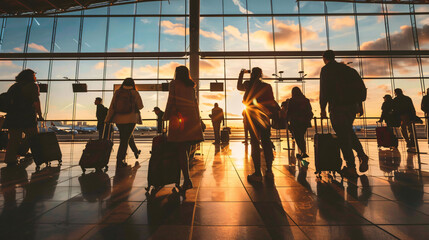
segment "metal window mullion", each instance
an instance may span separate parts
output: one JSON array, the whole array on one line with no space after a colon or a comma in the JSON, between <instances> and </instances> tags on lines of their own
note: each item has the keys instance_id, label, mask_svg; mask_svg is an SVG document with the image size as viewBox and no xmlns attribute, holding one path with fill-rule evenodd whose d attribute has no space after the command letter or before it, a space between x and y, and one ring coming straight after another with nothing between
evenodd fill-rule
<instances>
[{"instance_id":1,"label":"metal window mullion","mask_svg":"<svg viewBox=\"0 0 429 240\"><path fill-rule=\"evenodd\" d=\"M134 54L135 48L135 43L136 27L136 21L137 7L137 3L135 3L134 15L133 20L133 28L132 45L132 50L131 50ZM131 60L131 71L130 73L131 77L135 77L133 76L134 70L134 58L135 60L134 56Z\"/></svg>"},{"instance_id":2,"label":"metal window mullion","mask_svg":"<svg viewBox=\"0 0 429 240\"><path fill-rule=\"evenodd\" d=\"M410 13L410 17L411 25L413 36L415 50L420 51L419 39L418 38L418 31L417 22L415 16L415 5L412 3L409 4ZM416 60L418 64L419 74L420 78L420 82L422 94L426 92L425 82L423 69L421 55L419 54L417 55L416 56Z\"/></svg>"},{"instance_id":3,"label":"metal window mullion","mask_svg":"<svg viewBox=\"0 0 429 240\"><path fill-rule=\"evenodd\" d=\"M8 18L3 18L2 21L3 19L0 31L0 50L1 52L4 36L3 36L4 34L4 30L6 26L6 23Z\"/></svg>"},{"instance_id":4,"label":"metal window mullion","mask_svg":"<svg viewBox=\"0 0 429 240\"><path fill-rule=\"evenodd\" d=\"M227 99L227 93L226 89L227 85L226 78L226 58L223 58L224 66L223 64L224 70L223 69L224 77L224 94L225 102L224 104L225 112L226 126L228 126L228 118ZM222 23L223 45L223 50L224 54L226 52L226 48L225 23L225 16L222 16ZM226 0L222 0L222 15L224 15L224 1Z\"/></svg>"},{"instance_id":5,"label":"metal window mullion","mask_svg":"<svg viewBox=\"0 0 429 240\"><path fill-rule=\"evenodd\" d=\"M107 52L108 48L108 39L110 23L110 7L108 7L107 10L108 15L106 24L106 28L105 45L105 52ZM107 74L107 58L104 58L103 78L102 87L103 92L102 97L104 100L105 96L105 91L104 91L106 87L106 79L105 81Z\"/></svg>"},{"instance_id":6,"label":"metal window mullion","mask_svg":"<svg viewBox=\"0 0 429 240\"><path fill-rule=\"evenodd\" d=\"M328 14L327 8L326 1L324 1L324 6L325 22L326 33L327 43L327 49L330 49L330 43L329 30L329 26L327 12Z\"/></svg>"},{"instance_id":7,"label":"metal window mullion","mask_svg":"<svg viewBox=\"0 0 429 240\"><path fill-rule=\"evenodd\" d=\"M161 17L162 9L162 1L160 1L160 14L159 18L158 35L158 53L160 53L161 45L161 29L162 31L161 23L162 15ZM157 63L157 84L159 84L159 76L160 60L158 56ZM156 106L160 105L159 104L159 93L157 90L156 95ZM186 39L186 36L185 37Z\"/></svg>"},{"instance_id":8,"label":"metal window mullion","mask_svg":"<svg viewBox=\"0 0 429 240\"><path fill-rule=\"evenodd\" d=\"M51 81L50 80L52 76L52 71L53 59L49 60L48 69L48 80L47 82L48 86L48 90L45 97L45 102L44 113L43 115L44 119L48 119L47 118L49 107L50 91L51 87L50 85ZM55 48L56 38L56 31L58 24L58 20L57 16L54 16L53 28L52 33L51 41L50 52L53 53Z\"/></svg>"},{"instance_id":9,"label":"metal window mullion","mask_svg":"<svg viewBox=\"0 0 429 240\"><path fill-rule=\"evenodd\" d=\"M385 13L389 13L388 12L386 3L382 3L382 8L384 19L385 28L386 40L387 47L388 51L392 51L391 45L390 34L389 21L388 14ZM395 87L394 75L393 68L393 61L392 57L389 57L389 72L391 80L391 89L392 95L393 95ZM382 0L384 1L386 0Z\"/></svg>"},{"instance_id":10,"label":"metal window mullion","mask_svg":"<svg viewBox=\"0 0 429 240\"><path fill-rule=\"evenodd\" d=\"M249 16L248 5L248 1L246 0L246 11L247 27L247 33L248 45L247 43L248 47L248 52L250 52L250 31ZM249 68L253 68L252 67L250 56L248 58L249 64Z\"/></svg>"},{"instance_id":11,"label":"metal window mullion","mask_svg":"<svg viewBox=\"0 0 429 240\"><path fill-rule=\"evenodd\" d=\"M28 44L31 31L33 19L33 17L32 17L28 19L26 35L24 45L24 53L27 53L28 51ZM27 60L25 59L23 62L23 69L25 69L27 64Z\"/></svg>"}]
</instances>

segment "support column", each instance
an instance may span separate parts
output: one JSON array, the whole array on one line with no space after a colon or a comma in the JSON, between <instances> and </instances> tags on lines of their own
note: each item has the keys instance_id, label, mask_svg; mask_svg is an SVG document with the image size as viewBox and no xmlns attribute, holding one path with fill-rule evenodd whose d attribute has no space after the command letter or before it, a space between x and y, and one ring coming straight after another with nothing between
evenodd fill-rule
<instances>
[{"instance_id":1,"label":"support column","mask_svg":"<svg viewBox=\"0 0 429 240\"><path fill-rule=\"evenodd\" d=\"M197 99L199 99L199 40L200 18L200 0L190 0L190 15L189 19L190 23L190 60L190 74L192 78L196 83L196 87Z\"/></svg>"}]
</instances>

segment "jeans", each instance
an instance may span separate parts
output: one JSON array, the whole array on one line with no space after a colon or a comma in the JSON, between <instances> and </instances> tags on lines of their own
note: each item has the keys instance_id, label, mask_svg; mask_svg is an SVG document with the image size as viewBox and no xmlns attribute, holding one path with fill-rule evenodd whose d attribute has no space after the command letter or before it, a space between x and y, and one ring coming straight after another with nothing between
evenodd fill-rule
<instances>
[{"instance_id":1,"label":"jeans","mask_svg":"<svg viewBox=\"0 0 429 240\"><path fill-rule=\"evenodd\" d=\"M400 117L401 121L400 128L401 128L401 132L407 144L407 148L416 146L415 145L414 138L414 134L412 128L412 124L409 117L406 115L401 115Z\"/></svg>"},{"instance_id":2,"label":"jeans","mask_svg":"<svg viewBox=\"0 0 429 240\"><path fill-rule=\"evenodd\" d=\"M117 158L117 162L121 162L121 161L125 160L126 155L128 146L128 144L133 152L137 152L138 150L135 143L133 135L133 132L136 124L134 123L129 123L127 124L116 124L119 130L120 138L120 144L118 149Z\"/></svg>"},{"instance_id":3,"label":"jeans","mask_svg":"<svg viewBox=\"0 0 429 240\"><path fill-rule=\"evenodd\" d=\"M215 138L215 142L218 143L220 142L220 129L221 123L220 121L218 122L212 122L213 126L214 134Z\"/></svg>"},{"instance_id":4,"label":"jeans","mask_svg":"<svg viewBox=\"0 0 429 240\"><path fill-rule=\"evenodd\" d=\"M290 129L299 149L301 152L302 153L306 153L306 149L305 134L307 130L307 127L296 124L291 124L290 127Z\"/></svg>"},{"instance_id":5,"label":"jeans","mask_svg":"<svg viewBox=\"0 0 429 240\"><path fill-rule=\"evenodd\" d=\"M255 173L261 173L260 147L260 143L261 143L263 150L267 168L268 171L271 171L272 163L274 159L273 150L273 145L270 138L271 134L271 127L264 127L257 124L257 120L255 119L253 120L254 128L250 128L249 131L251 139L250 138L251 148L251 154L255 169Z\"/></svg>"},{"instance_id":6,"label":"jeans","mask_svg":"<svg viewBox=\"0 0 429 240\"><path fill-rule=\"evenodd\" d=\"M330 114L332 126L337 136L341 151L348 167L356 168L355 159L353 151L354 149L359 156L365 154L362 146L353 129L353 123L355 119L356 115L356 110L352 107L343 106L330 110Z\"/></svg>"},{"instance_id":7,"label":"jeans","mask_svg":"<svg viewBox=\"0 0 429 240\"><path fill-rule=\"evenodd\" d=\"M37 128L28 128L24 129L9 129L9 137L6 154L5 159L5 163L13 163L17 162L17 158L19 148L25 149L29 149L29 138L37 134L38 132ZM26 134L24 140L22 140L22 133Z\"/></svg>"}]
</instances>

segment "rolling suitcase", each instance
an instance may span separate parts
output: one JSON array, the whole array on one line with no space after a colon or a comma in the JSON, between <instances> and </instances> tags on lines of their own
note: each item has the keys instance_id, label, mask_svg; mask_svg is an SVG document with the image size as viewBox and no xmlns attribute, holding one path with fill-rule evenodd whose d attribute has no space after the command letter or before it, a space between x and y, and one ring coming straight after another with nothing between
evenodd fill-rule
<instances>
[{"instance_id":1,"label":"rolling suitcase","mask_svg":"<svg viewBox=\"0 0 429 240\"><path fill-rule=\"evenodd\" d=\"M229 136L231 132L231 128L227 127L224 127L221 132L221 142L224 143L228 143L229 141Z\"/></svg>"},{"instance_id":2,"label":"rolling suitcase","mask_svg":"<svg viewBox=\"0 0 429 240\"><path fill-rule=\"evenodd\" d=\"M390 148L394 147L394 148L398 147L398 140L394 133L392 128L391 127L383 126L378 127L378 123L376 129L377 144L379 148L382 147Z\"/></svg>"},{"instance_id":3,"label":"rolling suitcase","mask_svg":"<svg viewBox=\"0 0 429 240\"><path fill-rule=\"evenodd\" d=\"M331 171L335 176L335 172L341 173L340 172L342 164L342 160L340 156L340 149L337 137L329 132L329 126L328 129L328 133L323 133L323 119L321 119L321 133L318 133L317 127L317 123L316 118L314 118L315 126L314 144L315 154L315 165L316 169L315 174L319 174L319 178L322 171Z\"/></svg>"},{"instance_id":4,"label":"rolling suitcase","mask_svg":"<svg viewBox=\"0 0 429 240\"><path fill-rule=\"evenodd\" d=\"M111 129L111 124L109 124L108 131L108 135L107 139L104 139L104 134L106 134L106 126L103 129L102 139L93 140L89 140L86 145L81 157L79 163L84 174L87 168L95 168L96 170L100 170L105 167L105 173L108 169L108 165L113 145L112 136L110 129Z\"/></svg>"},{"instance_id":5,"label":"rolling suitcase","mask_svg":"<svg viewBox=\"0 0 429 240\"><path fill-rule=\"evenodd\" d=\"M111 182L110 178L106 173L102 172L92 172L88 174L83 174L78 178L81 188L82 197L89 202L94 202L101 201L111 195Z\"/></svg>"},{"instance_id":6,"label":"rolling suitcase","mask_svg":"<svg viewBox=\"0 0 429 240\"><path fill-rule=\"evenodd\" d=\"M175 144L167 141L167 136L163 134L153 138L151 156L149 162L148 177L148 181L147 194L153 194L164 186L170 184L174 184L179 188L180 180L180 169L179 162L177 158L177 152ZM150 192L152 186L155 188Z\"/></svg>"},{"instance_id":7,"label":"rolling suitcase","mask_svg":"<svg viewBox=\"0 0 429 240\"><path fill-rule=\"evenodd\" d=\"M51 161L57 160L61 166L62 160L62 154L55 132L41 132L30 138L30 147L36 167L36 171L40 170L40 165L44 163L49 166Z\"/></svg>"}]
</instances>

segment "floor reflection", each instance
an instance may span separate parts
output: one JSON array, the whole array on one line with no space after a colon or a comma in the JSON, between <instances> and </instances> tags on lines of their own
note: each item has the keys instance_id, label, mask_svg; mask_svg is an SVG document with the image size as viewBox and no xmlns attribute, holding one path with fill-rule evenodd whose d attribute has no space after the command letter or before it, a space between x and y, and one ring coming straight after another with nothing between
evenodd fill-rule
<instances>
[{"instance_id":1,"label":"floor reflection","mask_svg":"<svg viewBox=\"0 0 429 240\"><path fill-rule=\"evenodd\" d=\"M246 176L254 171L250 154L251 146L234 140L225 145L214 145L209 142L202 143L190 165L190 173L195 187L183 193L172 191L174 185L167 185L151 196L146 196L150 142L139 142L137 147L143 151L138 163L122 168L115 168L114 153L107 172L89 172L83 175L78 163L84 143L61 143L64 158L63 165L58 167L44 166L37 172L31 159L24 159L17 167L9 168L0 162L0 239L204 239L392 239L396 238L424 239L429 231L429 155L420 154L422 165L418 164L418 154L406 152L404 143L400 142L398 149L379 149L374 140L363 140L365 150L370 156L369 171L352 180L323 173L321 179L315 176L314 154L311 140L309 140L309 165L304 167L296 159L293 141L288 144L284 141L274 141L276 152L273 164L274 180L255 184L247 182ZM428 152L429 147L421 143L421 152ZM135 162L131 154L126 161Z\"/></svg>"}]
</instances>

